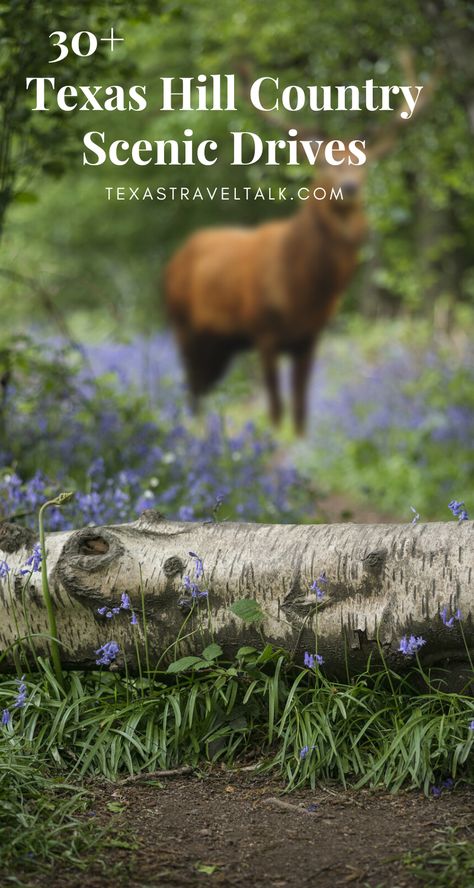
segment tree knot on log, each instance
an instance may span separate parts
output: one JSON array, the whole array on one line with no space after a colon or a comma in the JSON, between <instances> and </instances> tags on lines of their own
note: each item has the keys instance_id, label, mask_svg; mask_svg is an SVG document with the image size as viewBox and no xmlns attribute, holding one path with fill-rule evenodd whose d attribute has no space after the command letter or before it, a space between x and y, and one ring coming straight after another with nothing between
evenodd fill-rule
<instances>
[{"instance_id":1,"label":"tree knot on log","mask_svg":"<svg viewBox=\"0 0 474 888\"><path fill-rule=\"evenodd\" d=\"M163 568L166 577L170 578L178 574L182 574L185 568L185 565L181 558L177 556L171 556L164 561Z\"/></svg>"},{"instance_id":2,"label":"tree knot on log","mask_svg":"<svg viewBox=\"0 0 474 888\"><path fill-rule=\"evenodd\" d=\"M120 560L126 551L117 536L104 528L98 528L88 527L73 533L64 546L59 556L55 571L55 579L58 579L68 593L73 596L84 596L95 600L102 597L100 584L95 588L90 588L91 580L91 574L100 573L106 575L113 563L120 565Z\"/></svg>"},{"instance_id":3,"label":"tree knot on log","mask_svg":"<svg viewBox=\"0 0 474 888\"><path fill-rule=\"evenodd\" d=\"M375 574L381 574L384 568L387 556L387 549L379 549L371 552L362 559L364 569L370 573Z\"/></svg>"},{"instance_id":4,"label":"tree knot on log","mask_svg":"<svg viewBox=\"0 0 474 888\"><path fill-rule=\"evenodd\" d=\"M37 537L32 531L26 528L6 521L0 523L0 549L8 554L12 554L23 548L31 549L36 541Z\"/></svg>"}]
</instances>

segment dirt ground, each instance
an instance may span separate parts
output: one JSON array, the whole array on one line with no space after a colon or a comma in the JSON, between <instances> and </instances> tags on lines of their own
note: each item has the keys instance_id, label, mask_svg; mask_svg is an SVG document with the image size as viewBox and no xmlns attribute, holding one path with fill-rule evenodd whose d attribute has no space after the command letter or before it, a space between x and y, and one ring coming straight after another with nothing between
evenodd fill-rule
<instances>
[{"instance_id":1,"label":"dirt ground","mask_svg":"<svg viewBox=\"0 0 474 888\"><path fill-rule=\"evenodd\" d=\"M443 791L440 798L426 798L419 792L404 792L394 795L379 791L345 791L327 786L284 795L281 784L249 771L214 770L206 774L192 774L157 779L151 784L137 782L125 785L102 784L94 787L95 800L89 814L102 823L112 819L112 835L124 837L131 847L119 848L109 845L87 872L57 867L53 875L33 877L21 883L41 888L110 888L114 886L176 888L226 886L233 888L270 888L364 886L375 888L411 888L420 884L399 860L407 851L430 848L448 826L456 826L472 838L474 827L474 791L463 787Z\"/></svg>"}]
</instances>

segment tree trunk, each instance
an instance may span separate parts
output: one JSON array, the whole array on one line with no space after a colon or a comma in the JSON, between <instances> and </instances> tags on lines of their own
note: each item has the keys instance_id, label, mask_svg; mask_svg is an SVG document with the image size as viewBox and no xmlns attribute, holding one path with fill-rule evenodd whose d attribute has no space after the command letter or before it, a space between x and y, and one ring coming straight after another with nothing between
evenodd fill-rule
<instances>
[{"instance_id":1,"label":"tree trunk","mask_svg":"<svg viewBox=\"0 0 474 888\"><path fill-rule=\"evenodd\" d=\"M136 523L56 533L47 536L47 565L65 667L89 668L95 665L97 648L112 639L121 647L115 663L136 670L136 643L144 658L143 611L146 618L149 659L153 667L164 654L163 663L178 656L200 653L213 636L230 658L241 645L260 644L264 640L294 651L300 661L305 651L315 652L315 636L328 673L338 675L365 667L368 655L381 645L388 660L397 666L407 659L398 650L402 635L421 635L427 640L420 653L426 665L468 659L462 633L474 652L473 607L473 521L408 525L275 525L166 522L156 512L146 511ZM33 642L38 652L46 653L48 628L39 572L24 576L17 575L32 552L33 534L10 523L0 525L0 558L7 562L11 570L0 583L0 644L4 651L21 635L40 634ZM246 623L232 613L229 606L241 598L256 599L265 615L261 623ZM208 590L208 597L193 598L182 579L188 574L194 582L196 559L189 553L195 553L204 561L204 578L197 580L200 590ZM128 594L139 623L130 626L131 611L122 610L111 618L98 614L98 608L119 606L122 592ZM310 585L322 574L327 578L317 583L324 594L319 602ZM460 608L463 622L455 620L451 629L444 624ZM1 664L12 664L10 651ZM445 619L439 614L447 607Z\"/></svg>"}]
</instances>

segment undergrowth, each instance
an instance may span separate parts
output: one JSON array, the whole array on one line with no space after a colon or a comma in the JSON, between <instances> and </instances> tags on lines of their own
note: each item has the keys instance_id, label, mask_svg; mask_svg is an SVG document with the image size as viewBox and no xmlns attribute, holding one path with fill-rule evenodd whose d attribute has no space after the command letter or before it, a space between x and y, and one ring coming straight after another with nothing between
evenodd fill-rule
<instances>
[{"instance_id":1,"label":"undergrowth","mask_svg":"<svg viewBox=\"0 0 474 888\"><path fill-rule=\"evenodd\" d=\"M257 760L263 770L283 778L288 789L329 779L351 786L418 787L429 793L447 779L458 782L473 781L474 700L466 694L417 690L418 670L402 676L392 671L370 670L350 682L331 682L322 673L295 666L287 653L267 647L262 650L243 648L232 663L224 662L214 646L206 666L197 669L157 673L154 679L134 679L109 671L67 673L61 686L48 660L39 659L40 671L23 678L25 705L14 710L1 738L0 779L5 790L0 807L0 863L5 866L14 861L26 870L31 862L36 867L58 856L75 862L103 838L100 830L91 833L90 822L79 816L88 801L79 788L91 776L115 780L122 775L172 768L185 764L201 766L213 761L232 765L243 758ZM7 710L18 696L18 679L4 677L0 685L0 706Z\"/></svg>"}]
</instances>

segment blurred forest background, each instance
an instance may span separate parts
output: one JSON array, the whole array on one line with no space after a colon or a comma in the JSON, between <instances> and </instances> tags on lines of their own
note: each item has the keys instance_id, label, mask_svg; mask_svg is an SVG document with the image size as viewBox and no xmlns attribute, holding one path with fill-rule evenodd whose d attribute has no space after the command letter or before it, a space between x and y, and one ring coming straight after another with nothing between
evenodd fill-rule
<instances>
[{"instance_id":1,"label":"blurred forest background","mask_svg":"<svg viewBox=\"0 0 474 888\"><path fill-rule=\"evenodd\" d=\"M27 513L57 479L76 483L84 498L77 520L103 520L131 515L146 502L190 518L209 513L223 498L229 515L251 519L298 520L325 516L317 504L322 496L340 498L340 515L350 516L354 503L365 502L381 513L409 521L411 504L425 517L444 517L448 500L467 496L473 480L474 378L472 306L474 301L474 67L472 63L474 4L465 0L389 0L337 0L332 4L310 0L152 2L60 2L15 0L0 4L0 74L2 137L0 164L0 270L2 399L0 417L4 514ZM251 224L288 213L288 205L265 202L105 201L105 186L308 184L310 167L230 167L229 129L251 129L270 139L281 136L241 98L235 113L159 113L159 76L234 72L244 60L259 75L279 76L284 84L404 83L399 51L412 49L419 83L437 82L433 99L421 115L404 128L392 152L369 169L365 198L371 230L342 310L323 339L311 394L312 425L307 442L295 443L288 428L270 438L257 384L258 365L240 363L209 402L208 416L196 423L186 412L178 363L165 328L161 283L163 265L189 232L208 224ZM90 59L71 57L53 72L62 83L147 83L148 111L141 113L33 114L24 86L25 75L51 75L49 34L55 30L104 32L112 26L125 40L111 55L106 44ZM198 138L215 138L223 147L214 167L82 167L82 134L90 129L105 129L109 138L181 138L184 127L191 127ZM376 139L388 116L348 112L319 115L328 137ZM287 125L308 125L312 116L294 114ZM72 434L82 439L81 454L70 455Z\"/></svg>"}]
</instances>

